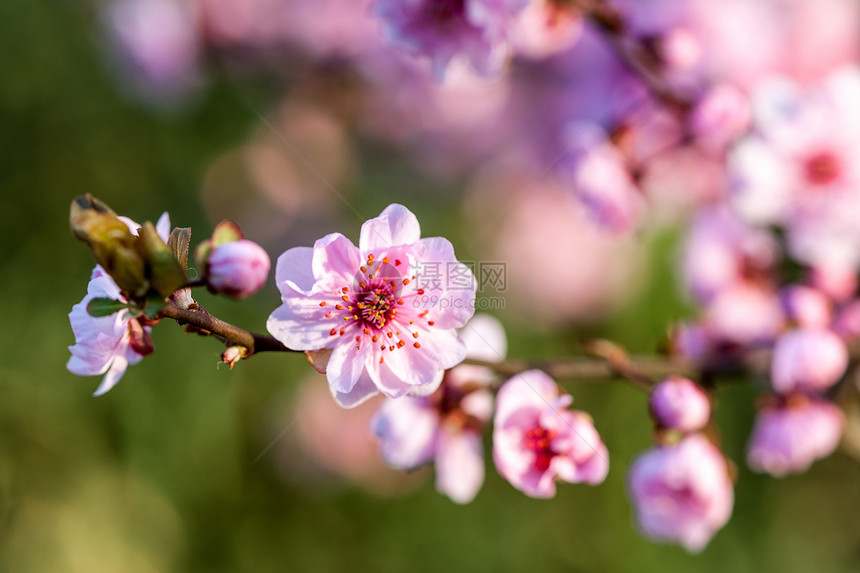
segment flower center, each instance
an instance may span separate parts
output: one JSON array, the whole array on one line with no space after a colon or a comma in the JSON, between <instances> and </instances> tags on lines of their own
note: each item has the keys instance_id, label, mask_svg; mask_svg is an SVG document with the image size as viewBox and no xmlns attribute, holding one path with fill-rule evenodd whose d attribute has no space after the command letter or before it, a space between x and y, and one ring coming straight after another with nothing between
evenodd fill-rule
<instances>
[{"instance_id":1,"label":"flower center","mask_svg":"<svg viewBox=\"0 0 860 573\"><path fill-rule=\"evenodd\" d=\"M465 11L465 0L426 0L426 9L428 17L439 24L446 24L457 18L461 17Z\"/></svg>"},{"instance_id":2,"label":"flower center","mask_svg":"<svg viewBox=\"0 0 860 573\"><path fill-rule=\"evenodd\" d=\"M536 456L535 463L536 468L540 471L546 471L549 467L551 460L556 454L551 448L551 443L558 433L553 430L548 430L540 426L536 426L530 430L526 431L524 435L523 445L525 449L534 452Z\"/></svg>"},{"instance_id":3,"label":"flower center","mask_svg":"<svg viewBox=\"0 0 860 573\"><path fill-rule=\"evenodd\" d=\"M354 306L357 310L358 318L364 326L376 330L382 330L385 326L393 317L395 308L397 304L397 300L392 292L382 284L357 295Z\"/></svg>"},{"instance_id":4,"label":"flower center","mask_svg":"<svg viewBox=\"0 0 860 573\"><path fill-rule=\"evenodd\" d=\"M841 163L839 157L833 152L824 151L816 154L808 159L805 166L807 179L812 185L826 185L838 178L841 172Z\"/></svg>"}]
</instances>

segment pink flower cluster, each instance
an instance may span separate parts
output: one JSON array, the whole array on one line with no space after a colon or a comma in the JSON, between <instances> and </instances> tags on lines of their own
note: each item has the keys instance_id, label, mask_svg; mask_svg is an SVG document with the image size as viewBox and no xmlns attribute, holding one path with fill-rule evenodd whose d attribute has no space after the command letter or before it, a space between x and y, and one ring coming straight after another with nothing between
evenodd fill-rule
<instances>
[{"instance_id":1,"label":"pink flower cluster","mask_svg":"<svg viewBox=\"0 0 860 573\"><path fill-rule=\"evenodd\" d=\"M636 459L629 472L629 488L638 524L645 534L657 540L679 543L692 552L702 551L714 534L728 522L732 511L734 496L727 462L718 448L702 432L710 419L711 411L709 399L698 385L686 378L670 377L656 386L651 393L650 410L662 437L657 446Z\"/></svg>"}]
</instances>

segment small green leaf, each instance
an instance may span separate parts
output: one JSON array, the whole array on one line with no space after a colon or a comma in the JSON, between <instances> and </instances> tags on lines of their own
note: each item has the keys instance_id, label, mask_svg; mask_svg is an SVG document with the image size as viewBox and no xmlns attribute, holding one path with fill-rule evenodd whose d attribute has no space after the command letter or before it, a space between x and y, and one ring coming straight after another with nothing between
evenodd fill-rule
<instances>
[{"instance_id":1,"label":"small green leaf","mask_svg":"<svg viewBox=\"0 0 860 573\"><path fill-rule=\"evenodd\" d=\"M159 317L157 316L167 304L166 299L156 293L151 291L147 297L144 313L149 319L154 320Z\"/></svg>"},{"instance_id":2,"label":"small green leaf","mask_svg":"<svg viewBox=\"0 0 860 573\"><path fill-rule=\"evenodd\" d=\"M231 242L237 241L244 238L240 228L233 221L225 220L216 225L211 237L212 246L215 247Z\"/></svg>"},{"instance_id":3,"label":"small green leaf","mask_svg":"<svg viewBox=\"0 0 860 573\"><path fill-rule=\"evenodd\" d=\"M191 236L191 228L180 228L178 227L174 229L169 237L167 244L173 253L183 270L187 270Z\"/></svg>"},{"instance_id":4,"label":"small green leaf","mask_svg":"<svg viewBox=\"0 0 860 573\"><path fill-rule=\"evenodd\" d=\"M108 298L94 298L87 304L87 312L94 317L103 317L108 316L129 307L129 305L120 301Z\"/></svg>"}]
</instances>

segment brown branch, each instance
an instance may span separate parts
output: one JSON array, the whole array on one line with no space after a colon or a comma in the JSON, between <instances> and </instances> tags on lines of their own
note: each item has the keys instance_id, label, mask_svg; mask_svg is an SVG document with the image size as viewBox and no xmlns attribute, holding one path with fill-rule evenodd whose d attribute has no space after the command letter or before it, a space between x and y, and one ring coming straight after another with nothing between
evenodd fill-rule
<instances>
[{"instance_id":1,"label":"brown branch","mask_svg":"<svg viewBox=\"0 0 860 573\"><path fill-rule=\"evenodd\" d=\"M175 320L181 325L191 325L200 330L215 335L229 346L240 346L248 349L244 357L249 357L254 354L267 351L284 352L300 352L288 348L279 341L271 336L256 334L223 321L211 315L202 307L196 304L192 304L186 309L171 302L167 304L161 312L161 316Z\"/></svg>"}]
</instances>

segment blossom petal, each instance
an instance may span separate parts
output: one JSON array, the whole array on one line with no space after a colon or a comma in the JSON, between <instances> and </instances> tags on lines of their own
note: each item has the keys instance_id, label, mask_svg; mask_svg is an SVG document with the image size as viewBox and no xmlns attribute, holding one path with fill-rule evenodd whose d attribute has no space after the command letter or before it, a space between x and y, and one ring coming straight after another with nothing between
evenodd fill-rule
<instances>
[{"instance_id":1,"label":"blossom petal","mask_svg":"<svg viewBox=\"0 0 860 573\"><path fill-rule=\"evenodd\" d=\"M125 353L121 352L115 356L110 367L98 388L92 396L100 396L112 389L119 381L124 374L128 365L128 361Z\"/></svg>"},{"instance_id":2,"label":"blossom petal","mask_svg":"<svg viewBox=\"0 0 860 573\"><path fill-rule=\"evenodd\" d=\"M439 421L436 413L424 398L403 398L386 400L374 416L371 424L374 433L381 441L381 454L386 463L394 467L404 469L412 469L430 461L434 455Z\"/></svg>"},{"instance_id":3,"label":"blossom petal","mask_svg":"<svg viewBox=\"0 0 860 573\"><path fill-rule=\"evenodd\" d=\"M453 432L444 428L439 432L437 441L435 465L436 473L436 486L439 491L447 495L452 501L462 504L469 503L476 495L483 483L485 475L483 455L483 448L480 435L476 432L470 431L459 431Z\"/></svg>"},{"instance_id":4,"label":"blossom petal","mask_svg":"<svg viewBox=\"0 0 860 573\"><path fill-rule=\"evenodd\" d=\"M343 408L353 408L363 403L379 393L378 389L365 369L351 390L347 392L339 392L330 386L331 392L336 402Z\"/></svg>"},{"instance_id":5,"label":"blossom petal","mask_svg":"<svg viewBox=\"0 0 860 573\"><path fill-rule=\"evenodd\" d=\"M295 247L286 251L278 257L275 276L277 284L288 283L297 291L308 295L316 282L313 272L313 261L314 249L309 247Z\"/></svg>"},{"instance_id":6,"label":"blossom petal","mask_svg":"<svg viewBox=\"0 0 860 573\"><path fill-rule=\"evenodd\" d=\"M333 392L350 393L356 385L364 369L365 360L368 353L366 347L359 351L354 344L340 344L335 346L326 368L327 378Z\"/></svg>"},{"instance_id":7,"label":"blossom petal","mask_svg":"<svg viewBox=\"0 0 860 573\"><path fill-rule=\"evenodd\" d=\"M420 238L420 225L415 215L404 206L397 204L391 204L377 217L366 221L362 226L359 244L362 253L369 253L375 250L381 250L402 245L408 245L418 242Z\"/></svg>"},{"instance_id":8,"label":"blossom petal","mask_svg":"<svg viewBox=\"0 0 860 573\"><path fill-rule=\"evenodd\" d=\"M339 233L334 233L317 240L313 248L313 256L312 263L313 273L317 280L328 278L333 279L338 278L346 284L342 286L351 286L356 273L361 265L360 252L349 239Z\"/></svg>"}]
</instances>

